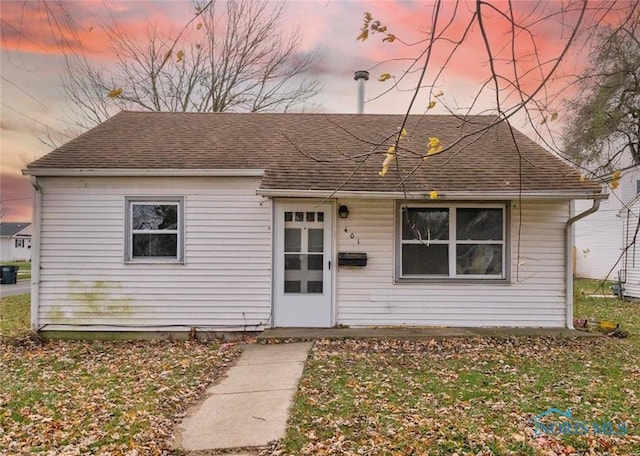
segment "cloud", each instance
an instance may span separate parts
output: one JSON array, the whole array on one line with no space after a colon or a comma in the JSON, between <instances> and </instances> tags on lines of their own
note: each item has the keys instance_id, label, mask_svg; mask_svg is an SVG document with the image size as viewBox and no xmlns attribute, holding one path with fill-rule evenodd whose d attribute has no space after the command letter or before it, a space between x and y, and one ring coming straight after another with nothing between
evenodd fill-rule
<instances>
[{"instance_id":1,"label":"cloud","mask_svg":"<svg viewBox=\"0 0 640 456\"><path fill-rule=\"evenodd\" d=\"M31 123L23 122L19 122L12 119L10 120L5 118L0 120L0 130L4 130L6 132L31 133L33 129L33 125Z\"/></svg>"},{"instance_id":2,"label":"cloud","mask_svg":"<svg viewBox=\"0 0 640 456\"><path fill-rule=\"evenodd\" d=\"M32 187L28 177L10 174L4 172L0 174L0 212L0 217L2 221L30 221L32 217Z\"/></svg>"},{"instance_id":3,"label":"cloud","mask_svg":"<svg viewBox=\"0 0 640 456\"><path fill-rule=\"evenodd\" d=\"M424 81L427 90L437 76L439 81L433 89L450 95L454 90L453 81L466 80L467 84L463 91L456 87L456 97L462 106L470 104L481 90L484 94L496 94L492 73L498 74L497 83L505 107L521 101L514 85L523 91L525 98L541 86L563 51L569 37L571 28L577 22L579 14L577 7L565 2L517 2L495 1L482 7L482 30L475 14L475 4L470 2L443 2L433 37L435 41L430 53L424 52L431 38L431 22L435 15L434 6L416 2L385 2L372 4L370 11L375 20L380 20L399 40L392 43L383 43L381 34L373 34L360 48L360 57L378 64L371 67L373 81L379 74L389 73L398 78L406 78L399 86L400 90L410 90L415 86L420 69L428 57L430 64ZM551 100L566 87L561 75L568 73L575 73L579 58L573 55L539 95ZM519 27L513 28L508 17L511 13ZM597 15L592 15L590 22L598 20Z\"/></svg>"},{"instance_id":4,"label":"cloud","mask_svg":"<svg viewBox=\"0 0 640 456\"><path fill-rule=\"evenodd\" d=\"M149 19L161 29L169 32L176 29L190 18L192 13L189 2L105 2L99 3L87 1L61 2L23 2L13 1L2 5L2 38L0 46L4 51L45 55L71 55L82 52L91 57L100 60L112 60L116 57L110 52L110 38L104 29L114 27L133 38L145 37Z\"/></svg>"},{"instance_id":5,"label":"cloud","mask_svg":"<svg viewBox=\"0 0 640 456\"><path fill-rule=\"evenodd\" d=\"M3 13L2 22L3 26L2 41L2 48L7 51L15 51L40 54L55 54L60 52L64 46L71 50L76 50L80 48L83 37L87 38L86 31L81 28L74 30L71 23L76 21L69 15L65 4L61 4L45 2L9 2L3 6Z\"/></svg>"}]
</instances>

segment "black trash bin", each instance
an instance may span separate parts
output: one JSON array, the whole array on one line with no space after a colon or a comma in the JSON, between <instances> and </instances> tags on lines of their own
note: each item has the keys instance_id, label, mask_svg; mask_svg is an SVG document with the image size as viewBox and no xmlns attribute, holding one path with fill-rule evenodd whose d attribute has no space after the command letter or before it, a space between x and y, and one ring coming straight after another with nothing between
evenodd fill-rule
<instances>
[{"instance_id":1,"label":"black trash bin","mask_svg":"<svg viewBox=\"0 0 640 456\"><path fill-rule=\"evenodd\" d=\"M5 284L17 284L17 274L19 267L12 265L0 265L0 283Z\"/></svg>"}]
</instances>

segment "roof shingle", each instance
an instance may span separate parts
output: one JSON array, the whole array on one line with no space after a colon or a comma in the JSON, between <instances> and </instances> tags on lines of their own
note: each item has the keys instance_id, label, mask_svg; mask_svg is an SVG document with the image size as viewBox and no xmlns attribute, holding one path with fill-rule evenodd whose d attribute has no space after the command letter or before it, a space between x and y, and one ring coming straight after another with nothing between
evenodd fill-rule
<instances>
[{"instance_id":1,"label":"roof shingle","mask_svg":"<svg viewBox=\"0 0 640 456\"><path fill-rule=\"evenodd\" d=\"M158 170L169 169L193 170L202 169L265 169L261 189L306 190L334 190L372 192L423 191L436 190L440 192L572 191L598 193L601 187L593 181L581 182L576 170L519 132L502 123L479 134L474 132L494 121L492 116L479 116L463 119L452 116L410 116L406 126L407 136L401 140L397 163L393 163L385 177L378 175L387 150L401 126L403 116L371 114L176 113L136 112L125 111L28 165L26 172L37 175L39 170L120 169ZM448 150L423 161L429 139L435 135Z\"/></svg>"},{"instance_id":2,"label":"roof shingle","mask_svg":"<svg viewBox=\"0 0 640 456\"><path fill-rule=\"evenodd\" d=\"M0 236L7 237L11 237L24 230L32 224L28 222L2 222L0 225Z\"/></svg>"}]
</instances>

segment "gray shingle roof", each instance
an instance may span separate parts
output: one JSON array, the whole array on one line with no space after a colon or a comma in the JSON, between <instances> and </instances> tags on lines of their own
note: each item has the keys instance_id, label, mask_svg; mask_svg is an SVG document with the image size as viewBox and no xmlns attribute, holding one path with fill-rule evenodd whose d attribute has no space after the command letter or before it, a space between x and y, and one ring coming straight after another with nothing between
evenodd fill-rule
<instances>
[{"instance_id":1,"label":"gray shingle roof","mask_svg":"<svg viewBox=\"0 0 640 456\"><path fill-rule=\"evenodd\" d=\"M398 158L384 178L378 175L387 150L400 127L403 116L370 114L176 113L132 112L124 111L27 166L27 173L36 174L41 170L108 169L162 170L167 169L195 170L206 169L265 169L261 189L306 190L331 190L379 192L415 191L470 192L544 191L551 192L600 192L600 186L591 181L581 182L575 170L518 131L511 132L505 123L495 126L481 134L473 134L478 128L492 122L493 116L479 116L463 120L450 115L410 116L406 128L408 134L401 142ZM421 159L427 148L428 138L437 136L442 144L450 149L425 161Z\"/></svg>"},{"instance_id":2,"label":"gray shingle roof","mask_svg":"<svg viewBox=\"0 0 640 456\"><path fill-rule=\"evenodd\" d=\"M23 230L31 224L28 222L2 222L0 225L0 236L13 236Z\"/></svg>"}]
</instances>

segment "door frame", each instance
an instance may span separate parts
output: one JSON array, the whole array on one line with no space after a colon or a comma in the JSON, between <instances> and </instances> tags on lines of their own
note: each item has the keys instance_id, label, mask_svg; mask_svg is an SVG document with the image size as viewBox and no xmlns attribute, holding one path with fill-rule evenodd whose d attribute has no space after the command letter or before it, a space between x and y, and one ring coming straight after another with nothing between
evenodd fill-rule
<instances>
[{"instance_id":1,"label":"door frame","mask_svg":"<svg viewBox=\"0 0 640 456\"><path fill-rule=\"evenodd\" d=\"M308 199L306 198L282 198L278 199L274 198L272 206L272 252L271 315L271 322L270 327L274 328L278 326L278 289L277 289L279 277L278 270L278 261L279 255L283 252L279 252L278 231L283 229L283 222L279 219L278 215L281 209L290 206L300 206L305 205L314 206L327 205L330 213L330 219L325 229L325 235L330 236L331 243L330 252L327 253L331 266L329 270L330 289L328 292L330 320L329 328L335 325L336 320L337 266L336 258L337 238L335 235L336 226L336 211L335 200Z\"/></svg>"}]
</instances>

